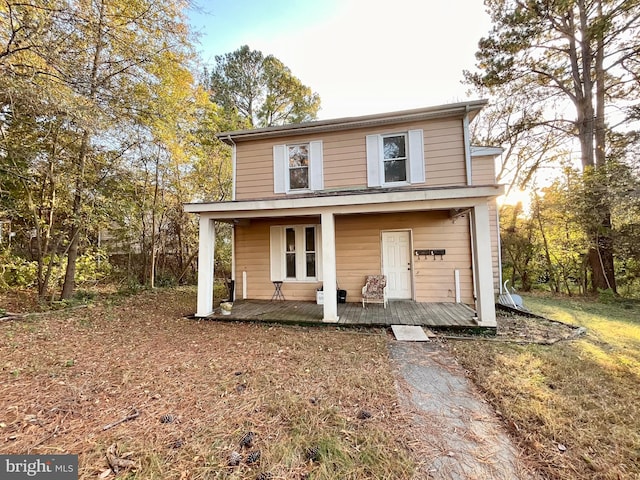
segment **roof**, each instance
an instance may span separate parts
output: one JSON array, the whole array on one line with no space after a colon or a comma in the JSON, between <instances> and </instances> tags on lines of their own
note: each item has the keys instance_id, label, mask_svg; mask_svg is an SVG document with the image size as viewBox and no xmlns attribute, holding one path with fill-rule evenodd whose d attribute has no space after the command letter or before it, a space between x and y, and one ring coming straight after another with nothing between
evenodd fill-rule
<instances>
[{"instance_id":1,"label":"roof","mask_svg":"<svg viewBox=\"0 0 640 480\"><path fill-rule=\"evenodd\" d=\"M246 130L231 131L218 133L215 137L230 145L244 141L300 135L323 132L345 130L374 126L392 124L447 117L461 117L468 113L471 121L480 110L489 102L485 99L469 101L414 109L354 117L348 117L300 123Z\"/></svg>"}]
</instances>

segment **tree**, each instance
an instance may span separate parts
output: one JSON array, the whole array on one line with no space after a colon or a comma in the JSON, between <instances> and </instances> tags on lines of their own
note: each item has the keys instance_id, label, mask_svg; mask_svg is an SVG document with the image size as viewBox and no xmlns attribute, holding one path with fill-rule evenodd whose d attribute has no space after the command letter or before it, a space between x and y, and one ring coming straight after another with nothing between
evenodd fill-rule
<instances>
[{"instance_id":1,"label":"tree","mask_svg":"<svg viewBox=\"0 0 640 480\"><path fill-rule=\"evenodd\" d=\"M583 172L604 167L611 153L608 141L616 128L628 126L634 112L629 105L637 96L640 67L639 57L640 3L635 0L486 0L485 4L494 23L490 35L480 40L477 55L479 72L466 72L467 81L498 96L517 98L522 114L519 121L528 129L546 131L578 142ZM587 233L590 240L589 259L593 289L616 289L613 252L611 209L605 189L605 195L593 203L598 206L598 223ZM603 193L600 189L584 193L595 197Z\"/></svg>"},{"instance_id":2,"label":"tree","mask_svg":"<svg viewBox=\"0 0 640 480\"><path fill-rule=\"evenodd\" d=\"M232 114L237 114L245 127L264 127L314 120L320 107L320 97L291 73L290 69L272 55L264 56L262 52L250 49L246 45L233 52L216 56L216 65L211 75L210 82L213 102L219 105Z\"/></svg>"},{"instance_id":3,"label":"tree","mask_svg":"<svg viewBox=\"0 0 640 480\"><path fill-rule=\"evenodd\" d=\"M162 113L161 105L177 94L175 89L154 95L153 87L180 69L185 70L192 53L182 8L186 5L180 0L127 2L120 0L36 0L31 2L3 1L0 7L0 68L0 87L1 170L3 185L10 185L19 201L13 203L13 216L24 220L26 230L34 229L37 237L39 262L49 252L67 254L67 267L61 296L66 299L73 294L76 274L75 266L81 244L96 227L96 201L102 195L101 188L118 169L118 164L130 154L133 144L143 138L148 142L156 132L152 128L152 119ZM147 132L132 141L131 130ZM137 177L133 171L119 177L129 180ZM9 133L27 131L28 137ZM158 68L169 63L176 68ZM37 196L38 190L47 194Z\"/></svg>"}]
</instances>

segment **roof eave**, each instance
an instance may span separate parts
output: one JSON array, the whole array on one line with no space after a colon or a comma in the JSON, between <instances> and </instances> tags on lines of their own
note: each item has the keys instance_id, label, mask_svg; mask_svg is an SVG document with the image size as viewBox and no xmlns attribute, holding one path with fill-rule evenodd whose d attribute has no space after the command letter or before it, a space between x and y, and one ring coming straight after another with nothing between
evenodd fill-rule
<instances>
[{"instance_id":1,"label":"roof eave","mask_svg":"<svg viewBox=\"0 0 640 480\"><path fill-rule=\"evenodd\" d=\"M477 100L417 109L354 117L350 117L317 121L247 130L229 131L216 134L217 138L230 145L243 141L318 133L330 131L337 131L381 125L448 117L462 116L468 113L470 122L488 102L486 99Z\"/></svg>"}]
</instances>

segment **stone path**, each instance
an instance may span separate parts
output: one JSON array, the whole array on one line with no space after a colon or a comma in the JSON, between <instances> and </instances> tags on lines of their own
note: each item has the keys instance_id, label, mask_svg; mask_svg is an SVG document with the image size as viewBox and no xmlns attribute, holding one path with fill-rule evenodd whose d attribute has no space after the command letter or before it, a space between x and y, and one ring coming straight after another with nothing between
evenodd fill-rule
<instances>
[{"instance_id":1,"label":"stone path","mask_svg":"<svg viewBox=\"0 0 640 480\"><path fill-rule=\"evenodd\" d=\"M391 359L398 372L396 384L402 402L415 413L415 418L425 450L423 456L424 463L417 478L448 480L529 480L533 478L519 460L517 451L491 408L483 401L453 357L438 343L399 342L392 340L389 345Z\"/></svg>"}]
</instances>

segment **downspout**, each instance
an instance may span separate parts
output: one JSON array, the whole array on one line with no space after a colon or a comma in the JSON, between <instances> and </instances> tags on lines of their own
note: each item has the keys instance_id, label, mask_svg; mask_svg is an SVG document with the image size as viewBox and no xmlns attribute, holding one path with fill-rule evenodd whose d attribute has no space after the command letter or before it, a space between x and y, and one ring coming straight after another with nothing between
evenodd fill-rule
<instances>
[{"instance_id":1,"label":"downspout","mask_svg":"<svg viewBox=\"0 0 640 480\"><path fill-rule=\"evenodd\" d=\"M497 252L498 258L498 264L499 286L499 293L502 294L504 293L503 288L502 260L501 251L501 244L500 221L499 210L496 202L496 207L495 211L496 217Z\"/></svg>"},{"instance_id":2,"label":"downspout","mask_svg":"<svg viewBox=\"0 0 640 480\"><path fill-rule=\"evenodd\" d=\"M232 147L232 201L235 201L236 197L236 144L232 139L230 135L228 135L228 141L231 143ZM231 279L235 284L236 276L236 269L235 246L235 223L232 223L231 240L231 252L232 256L231 261L232 261L231 270ZM243 284L243 290L245 287Z\"/></svg>"},{"instance_id":3,"label":"downspout","mask_svg":"<svg viewBox=\"0 0 640 480\"><path fill-rule=\"evenodd\" d=\"M231 156L232 164L232 201L235 201L236 197L236 145L229 134L227 138L231 144L232 148L232 158Z\"/></svg>"},{"instance_id":4,"label":"downspout","mask_svg":"<svg viewBox=\"0 0 640 480\"><path fill-rule=\"evenodd\" d=\"M469 121L469 108L467 105L465 114L463 117L463 136L465 148L465 157L466 177L466 181L468 186L472 185L472 175L471 152L470 138Z\"/></svg>"}]
</instances>

